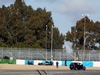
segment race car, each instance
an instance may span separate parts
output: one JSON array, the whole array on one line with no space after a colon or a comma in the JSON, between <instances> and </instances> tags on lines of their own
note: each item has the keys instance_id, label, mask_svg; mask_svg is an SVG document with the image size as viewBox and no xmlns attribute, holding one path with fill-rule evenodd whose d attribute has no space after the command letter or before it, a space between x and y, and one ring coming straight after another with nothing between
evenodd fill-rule
<instances>
[{"instance_id":1,"label":"race car","mask_svg":"<svg viewBox=\"0 0 100 75\"><path fill-rule=\"evenodd\" d=\"M71 71L72 70L86 70L86 67L82 65L84 64L77 62L72 62L69 67Z\"/></svg>"},{"instance_id":2,"label":"race car","mask_svg":"<svg viewBox=\"0 0 100 75\"><path fill-rule=\"evenodd\" d=\"M53 61L46 61L38 63L38 65L53 65Z\"/></svg>"}]
</instances>

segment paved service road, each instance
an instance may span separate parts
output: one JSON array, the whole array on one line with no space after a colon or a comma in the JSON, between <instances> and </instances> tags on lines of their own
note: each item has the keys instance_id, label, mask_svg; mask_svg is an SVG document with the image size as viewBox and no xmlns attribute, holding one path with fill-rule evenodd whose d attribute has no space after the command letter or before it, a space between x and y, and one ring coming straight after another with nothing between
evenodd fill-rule
<instances>
[{"instance_id":1,"label":"paved service road","mask_svg":"<svg viewBox=\"0 0 100 75\"><path fill-rule=\"evenodd\" d=\"M0 75L100 75L100 71L99 70L95 71L97 70L84 70L86 71L80 70L75 70L77 71L73 70L72 71L70 70L0 70Z\"/></svg>"}]
</instances>

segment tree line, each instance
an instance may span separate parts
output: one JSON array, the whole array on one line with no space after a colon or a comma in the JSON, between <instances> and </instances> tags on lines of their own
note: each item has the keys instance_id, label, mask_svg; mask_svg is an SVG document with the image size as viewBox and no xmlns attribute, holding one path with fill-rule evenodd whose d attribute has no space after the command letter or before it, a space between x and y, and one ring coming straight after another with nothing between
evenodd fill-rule
<instances>
[{"instance_id":1,"label":"tree line","mask_svg":"<svg viewBox=\"0 0 100 75\"><path fill-rule=\"evenodd\" d=\"M53 40L53 48L56 49L61 49L63 44L64 44L64 35L61 33L60 33L58 28L54 26L53 20L51 16L52 16L52 13L50 11L46 11L46 8L42 9L43 8L38 8L35 10L30 6L31 5L27 6L24 1L20 0L16 0L14 3L7 7L4 4L0 9L0 47L11 47L28 48L45 48L50 49L51 47L51 40Z\"/></svg>"}]
</instances>

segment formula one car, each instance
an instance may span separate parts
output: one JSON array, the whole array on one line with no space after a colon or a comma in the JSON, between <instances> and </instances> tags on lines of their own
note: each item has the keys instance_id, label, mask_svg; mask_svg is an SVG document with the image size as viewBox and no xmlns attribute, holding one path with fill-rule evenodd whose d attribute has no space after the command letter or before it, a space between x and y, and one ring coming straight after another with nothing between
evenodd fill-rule
<instances>
[{"instance_id":1,"label":"formula one car","mask_svg":"<svg viewBox=\"0 0 100 75\"><path fill-rule=\"evenodd\" d=\"M38 63L38 65L53 65L53 61L46 61Z\"/></svg>"},{"instance_id":2,"label":"formula one car","mask_svg":"<svg viewBox=\"0 0 100 75\"><path fill-rule=\"evenodd\" d=\"M86 70L86 68L85 65L84 67L82 63L74 62L70 64L70 70Z\"/></svg>"}]
</instances>

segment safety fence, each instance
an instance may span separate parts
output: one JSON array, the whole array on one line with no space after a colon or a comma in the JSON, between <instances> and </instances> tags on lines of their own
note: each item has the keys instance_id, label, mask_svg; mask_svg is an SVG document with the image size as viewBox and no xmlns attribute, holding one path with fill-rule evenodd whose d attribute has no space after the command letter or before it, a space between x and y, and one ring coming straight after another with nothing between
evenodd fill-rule
<instances>
[{"instance_id":1,"label":"safety fence","mask_svg":"<svg viewBox=\"0 0 100 75\"><path fill-rule=\"evenodd\" d=\"M17 59L24 59L22 60L26 59L29 60L27 59L34 60L51 60L49 59L58 60L73 60L73 54L69 54L67 51L63 51L63 49L53 49L51 54L51 50L41 49L27 48L0 48L0 58L4 58L5 56L10 58Z\"/></svg>"},{"instance_id":2,"label":"safety fence","mask_svg":"<svg viewBox=\"0 0 100 75\"><path fill-rule=\"evenodd\" d=\"M47 49L41 49L27 48L0 48L0 58L4 58L6 56L13 59L17 59L28 60L50 60L50 59L62 61L60 60L67 60L82 61L100 61L100 50L75 50L72 52L67 51L69 50L57 49L52 49L52 53L51 54L51 50Z\"/></svg>"},{"instance_id":3,"label":"safety fence","mask_svg":"<svg viewBox=\"0 0 100 75\"><path fill-rule=\"evenodd\" d=\"M74 60L81 61L100 61L100 50L74 50L73 55L74 53L73 57L74 55Z\"/></svg>"}]
</instances>

